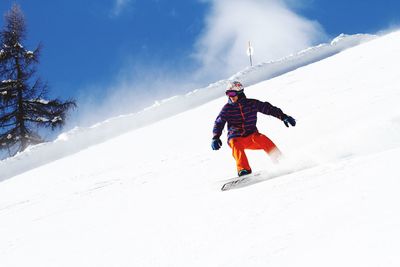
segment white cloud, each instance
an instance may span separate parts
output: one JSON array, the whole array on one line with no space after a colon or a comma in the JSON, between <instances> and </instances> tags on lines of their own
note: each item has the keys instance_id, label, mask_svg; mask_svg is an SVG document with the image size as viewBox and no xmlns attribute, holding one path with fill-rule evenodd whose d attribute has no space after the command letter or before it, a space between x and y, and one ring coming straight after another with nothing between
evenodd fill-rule
<instances>
[{"instance_id":1,"label":"white cloud","mask_svg":"<svg viewBox=\"0 0 400 267\"><path fill-rule=\"evenodd\" d=\"M114 6L111 12L111 16L114 17L118 17L122 12L132 1L133 0L115 0Z\"/></svg>"},{"instance_id":2,"label":"white cloud","mask_svg":"<svg viewBox=\"0 0 400 267\"><path fill-rule=\"evenodd\" d=\"M322 28L317 22L309 20L293 12L283 0L206 0L210 5L210 11L205 20L205 28L196 43L194 56L200 63L202 67L199 71L199 76L207 76L211 73L217 73L224 78L248 66L249 60L246 52L248 41L251 41L254 48L254 63L262 62L283 57L308 47L325 38L325 34Z\"/></svg>"}]
</instances>

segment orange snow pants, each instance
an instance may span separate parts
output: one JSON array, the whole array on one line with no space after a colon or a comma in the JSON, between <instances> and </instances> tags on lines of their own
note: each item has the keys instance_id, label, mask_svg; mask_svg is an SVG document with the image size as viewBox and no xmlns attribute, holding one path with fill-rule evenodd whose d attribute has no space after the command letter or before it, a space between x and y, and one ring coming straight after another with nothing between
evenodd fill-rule
<instances>
[{"instance_id":1,"label":"orange snow pants","mask_svg":"<svg viewBox=\"0 0 400 267\"><path fill-rule=\"evenodd\" d=\"M236 162L237 169L238 173L241 169L251 170L247 157L245 153L245 149L256 150L262 149L268 154L270 155L273 161L277 161L281 154L281 153L275 144L266 136L258 132L257 132L245 137L238 137L230 139L229 145L232 149L232 154Z\"/></svg>"}]
</instances>

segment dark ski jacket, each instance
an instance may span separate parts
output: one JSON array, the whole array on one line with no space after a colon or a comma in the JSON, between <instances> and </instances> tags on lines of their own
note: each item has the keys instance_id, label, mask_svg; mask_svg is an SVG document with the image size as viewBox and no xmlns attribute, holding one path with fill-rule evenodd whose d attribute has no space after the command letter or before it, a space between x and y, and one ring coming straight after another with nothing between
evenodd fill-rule
<instances>
[{"instance_id":1,"label":"dark ski jacket","mask_svg":"<svg viewBox=\"0 0 400 267\"><path fill-rule=\"evenodd\" d=\"M282 112L283 111L267 102L262 102L256 99L247 99L243 93L235 104L229 100L227 104L225 104L215 121L213 129L213 139L220 138L221 135L226 123L228 124L228 143L231 138L247 136L258 131L256 126L257 120L257 113L260 112L264 114L273 116L283 121L288 116Z\"/></svg>"}]
</instances>

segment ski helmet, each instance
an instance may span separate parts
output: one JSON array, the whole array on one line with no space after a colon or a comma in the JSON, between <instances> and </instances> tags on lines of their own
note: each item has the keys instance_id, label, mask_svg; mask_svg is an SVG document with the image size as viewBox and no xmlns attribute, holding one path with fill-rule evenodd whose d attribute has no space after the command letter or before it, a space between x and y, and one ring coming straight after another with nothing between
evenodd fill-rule
<instances>
[{"instance_id":1,"label":"ski helmet","mask_svg":"<svg viewBox=\"0 0 400 267\"><path fill-rule=\"evenodd\" d=\"M244 89L243 85L238 81L232 81L234 82L229 82L228 87L227 85L226 92L225 90L226 95L231 96L235 96L240 94L243 93Z\"/></svg>"}]
</instances>

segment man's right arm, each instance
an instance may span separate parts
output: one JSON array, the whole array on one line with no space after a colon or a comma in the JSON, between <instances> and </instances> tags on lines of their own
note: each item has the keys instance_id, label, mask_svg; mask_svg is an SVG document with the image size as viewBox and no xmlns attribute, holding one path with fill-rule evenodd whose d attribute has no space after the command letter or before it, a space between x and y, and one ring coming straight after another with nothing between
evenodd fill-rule
<instances>
[{"instance_id":1,"label":"man's right arm","mask_svg":"<svg viewBox=\"0 0 400 267\"><path fill-rule=\"evenodd\" d=\"M214 123L213 132L213 139L216 139L220 138L221 135L226 123L226 120L224 118L224 113L222 110L216 119Z\"/></svg>"}]
</instances>

